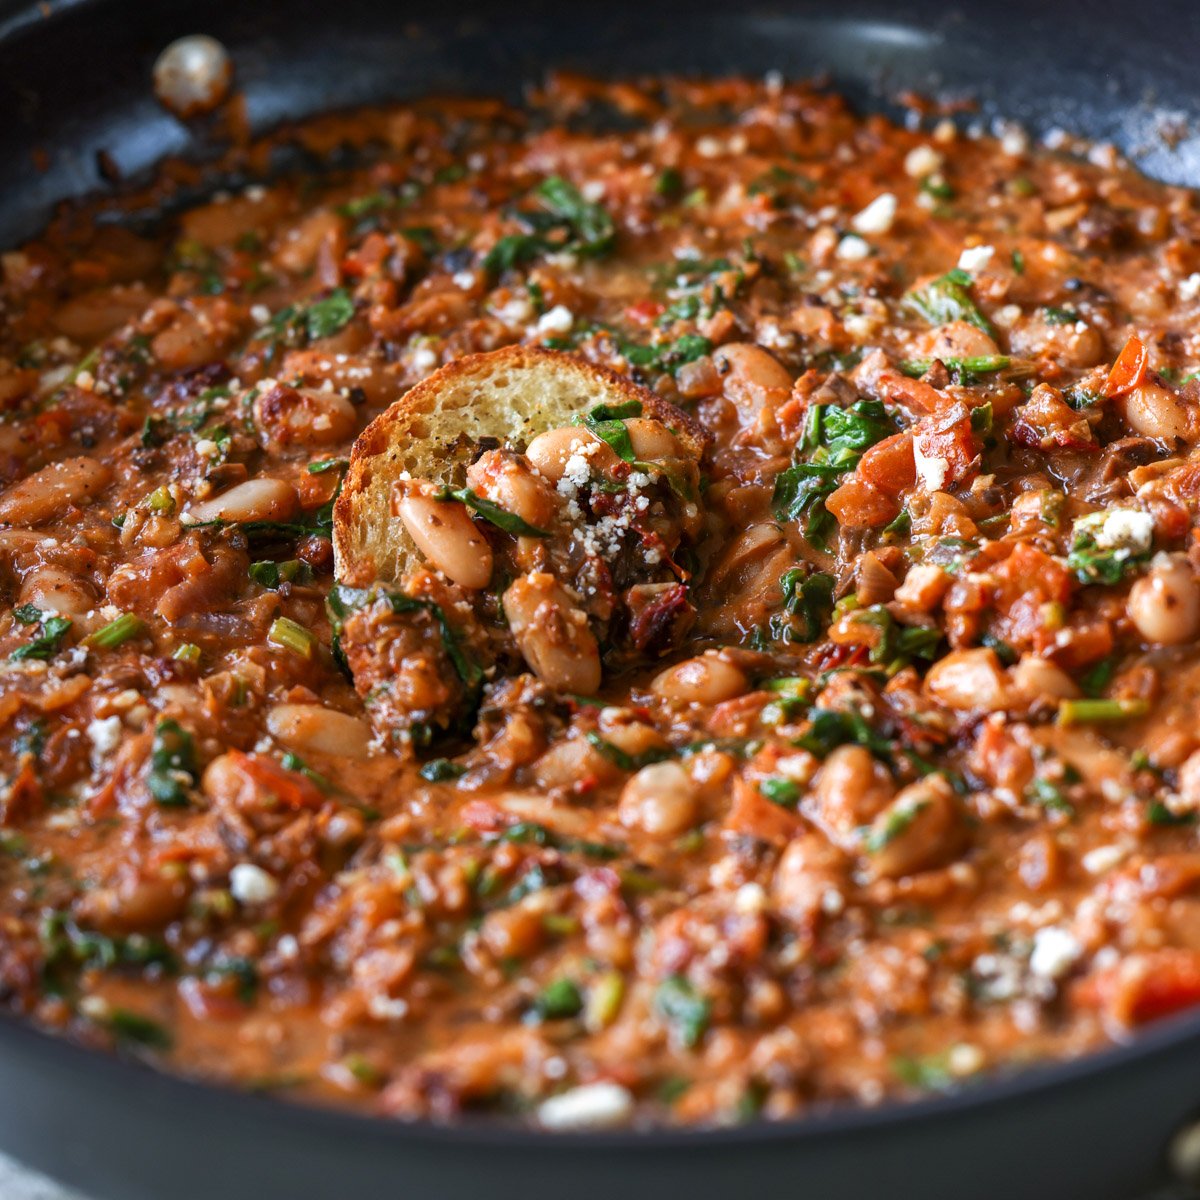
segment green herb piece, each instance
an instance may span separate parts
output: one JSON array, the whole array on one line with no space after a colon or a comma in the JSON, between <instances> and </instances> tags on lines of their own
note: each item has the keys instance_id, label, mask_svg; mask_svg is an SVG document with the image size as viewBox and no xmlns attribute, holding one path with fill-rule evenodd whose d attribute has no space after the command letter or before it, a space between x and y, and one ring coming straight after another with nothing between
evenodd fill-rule
<instances>
[{"instance_id":1,"label":"green herb piece","mask_svg":"<svg viewBox=\"0 0 1200 1200\"><path fill-rule=\"evenodd\" d=\"M948 1054L940 1053L916 1057L912 1056L900 1056L893 1059L891 1063L892 1072L901 1083L918 1090L928 1092L940 1092L948 1090L954 1086L956 1079L949 1067Z\"/></svg>"},{"instance_id":2,"label":"green herb piece","mask_svg":"<svg viewBox=\"0 0 1200 1200\"><path fill-rule=\"evenodd\" d=\"M248 570L250 579L264 588L276 590L284 583L308 583L312 577L311 567L300 560L289 560L278 562L271 560L263 560L252 563Z\"/></svg>"},{"instance_id":3,"label":"green herb piece","mask_svg":"<svg viewBox=\"0 0 1200 1200\"><path fill-rule=\"evenodd\" d=\"M334 458L325 460L320 460L309 463L306 468L308 474L320 474L335 470L344 471L349 465L349 460L342 458Z\"/></svg>"},{"instance_id":4,"label":"green herb piece","mask_svg":"<svg viewBox=\"0 0 1200 1200\"><path fill-rule=\"evenodd\" d=\"M585 427L609 446L625 462L633 464L636 460L625 419L640 416L643 410L641 402L635 400L615 406L599 405L589 410L584 419Z\"/></svg>"},{"instance_id":5,"label":"green herb piece","mask_svg":"<svg viewBox=\"0 0 1200 1200\"><path fill-rule=\"evenodd\" d=\"M770 623L770 634L775 640L790 643L809 643L822 636L830 618L836 581L831 574L820 572L807 574L805 568L790 568L779 580L783 601L783 612L772 617Z\"/></svg>"},{"instance_id":6,"label":"green herb piece","mask_svg":"<svg viewBox=\"0 0 1200 1200\"><path fill-rule=\"evenodd\" d=\"M875 605L851 613L850 618L854 624L862 624L874 629L876 635L869 652L869 661L884 665L892 675L915 658L931 661L935 658L942 639L942 632L938 626L904 626L897 623L885 605Z\"/></svg>"},{"instance_id":7,"label":"green herb piece","mask_svg":"<svg viewBox=\"0 0 1200 1200\"><path fill-rule=\"evenodd\" d=\"M324 792L331 793L339 790L330 779L308 766L300 757L293 752L286 752L281 759L281 765L287 770L302 775Z\"/></svg>"},{"instance_id":8,"label":"green herb piece","mask_svg":"<svg viewBox=\"0 0 1200 1200\"><path fill-rule=\"evenodd\" d=\"M781 777L770 777L759 781L759 790L761 794L773 803L789 809L794 808L798 802L801 794L801 789L795 781Z\"/></svg>"},{"instance_id":9,"label":"green herb piece","mask_svg":"<svg viewBox=\"0 0 1200 1200\"><path fill-rule=\"evenodd\" d=\"M625 979L618 971L610 970L601 975L588 989L583 1022L590 1031L597 1031L608 1027L616 1020L625 996Z\"/></svg>"},{"instance_id":10,"label":"green herb piece","mask_svg":"<svg viewBox=\"0 0 1200 1200\"><path fill-rule=\"evenodd\" d=\"M600 205L586 200L575 185L560 176L550 176L536 190L536 194L550 212L567 224L572 234L573 247L578 253L598 257L612 249L615 238L615 228L611 215Z\"/></svg>"},{"instance_id":11,"label":"green herb piece","mask_svg":"<svg viewBox=\"0 0 1200 1200\"><path fill-rule=\"evenodd\" d=\"M39 939L47 975L52 978L61 976L64 972L87 968L112 969L129 968L173 974L178 967L173 955L163 942L135 933L124 937L113 937L90 931L81 930L66 911L54 911L45 916L39 929Z\"/></svg>"},{"instance_id":12,"label":"green herb piece","mask_svg":"<svg viewBox=\"0 0 1200 1200\"><path fill-rule=\"evenodd\" d=\"M583 997L578 987L571 979L563 977L553 981L540 992L534 1003L535 1012L541 1020L557 1020L570 1018L576 1016L583 1010L584 1003Z\"/></svg>"},{"instance_id":13,"label":"green herb piece","mask_svg":"<svg viewBox=\"0 0 1200 1200\"><path fill-rule=\"evenodd\" d=\"M95 647L105 649L114 649L145 634L147 630L146 623L135 615L126 613L121 615L87 637L84 642Z\"/></svg>"},{"instance_id":14,"label":"green herb piece","mask_svg":"<svg viewBox=\"0 0 1200 1200\"><path fill-rule=\"evenodd\" d=\"M859 712L833 709L816 709L811 713L809 730L795 741L797 745L822 758L826 757L836 747L845 744L861 744L884 761L891 761L892 742L875 732Z\"/></svg>"},{"instance_id":15,"label":"green herb piece","mask_svg":"<svg viewBox=\"0 0 1200 1200\"><path fill-rule=\"evenodd\" d=\"M1076 310L1070 308L1050 306L1043 309L1043 316L1046 323L1050 325L1063 325L1074 324L1082 319L1080 315Z\"/></svg>"},{"instance_id":16,"label":"green herb piece","mask_svg":"<svg viewBox=\"0 0 1200 1200\"><path fill-rule=\"evenodd\" d=\"M966 271L956 268L927 284L924 288L911 291L904 298L907 305L935 327L957 320L965 321L991 335L994 331L993 326L981 312L970 293L972 278Z\"/></svg>"},{"instance_id":17,"label":"green herb piece","mask_svg":"<svg viewBox=\"0 0 1200 1200\"><path fill-rule=\"evenodd\" d=\"M803 437L804 444L810 448L822 447L835 457L847 451L861 452L890 435L894 430L894 425L881 401L864 399L844 408L836 405L818 404L811 406L808 411Z\"/></svg>"},{"instance_id":18,"label":"green herb piece","mask_svg":"<svg viewBox=\"0 0 1200 1200\"><path fill-rule=\"evenodd\" d=\"M32 660L47 661L59 650L64 639L72 626L72 619L65 617L39 614L41 619L40 633L30 641L20 646L10 654L10 661Z\"/></svg>"},{"instance_id":19,"label":"green herb piece","mask_svg":"<svg viewBox=\"0 0 1200 1200\"><path fill-rule=\"evenodd\" d=\"M236 980L236 992L239 1000L246 1005L253 1004L260 982L259 970L252 960L241 957L219 959L204 966L199 973L206 981L215 982L230 978Z\"/></svg>"},{"instance_id":20,"label":"green herb piece","mask_svg":"<svg viewBox=\"0 0 1200 1200\"><path fill-rule=\"evenodd\" d=\"M531 234L511 234L500 238L487 253L482 261L483 269L494 275L498 275L534 260L547 248L544 239L539 236Z\"/></svg>"},{"instance_id":21,"label":"green herb piece","mask_svg":"<svg viewBox=\"0 0 1200 1200\"><path fill-rule=\"evenodd\" d=\"M678 198L684 191L684 179L682 173L677 168L669 167L662 170L656 178L654 190L660 196L670 199Z\"/></svg>"},{"instance_id":22,"label":"green herb piece","mask_svg":"<svg viewBox=\"0 0 1200 1200\"><path fill-rule=\"evenodd\" d=\"M1146 699L1105 699L1088 698L1084 699L1065 699L1059 702L1058 723L1065 726L1079 724L1128 720L1144 716L1150 711L1150 702Z\"/></svg>"},{"instance_id":23,"label":"green herb piece","mask_svg":"<svg viewBox=\"0 0 1200 1200\"><path fill-rule=\"evenodd\" d=\"M182 807L188 805L188 790L197 782L197 763L192 735L172 719L158 722L155 730L150 759L150 770L146 777L147 787L157 804L166 807Z\"/></svg>"},{"instance_id":24,"label":"green herb piece","mask_svg":"<svg viewBox=\"0 0 1200 1200\"><path fill-rule=\"evenodd\" d=\"M446 758L437 758L425 763L420 769L419 773L423 779L432 782L444 782L457 779L467 772L465 767Z\"/></svg>"},{"instance_id":25,"label":"green herb piece","mask_svg":"<svg viewBox=\"0 0 1200 1200\"><path fill-rule=\"evenodd\" d=\"M342 329L354 316L354 302L349 292L342 288L337 288L326 297L308 305L304 315L305 329L310 340L316 340L330 336Z\"/></svg>"},{"instance_id":26,"label":"green herb piece","mask_svg":"<svg viewBox=\"0 0 1200 1200\"><path fill-rule=\"evenodd\" d=\"M42 611L32 604L25 604L13 609L13 617L16 622L23 625L38 624L41 620L43 615Z\"/></svg>"},{"instance_id":27,"label":"green herb piece","mask_svg":"<svg viewBox=\"0 0 1200 1200\"><path fill-rule=\"evenodd\" d=\"M1014 272L1018 275L1023 275L1025 272L1025 259L1023 253L1018 249L1014 249L1011 254L1011 262Z\"/></svg>"},{"instance_id":28,"label":"green herb piece","mask_svg":"<svg viewBox=\"0 0 1200 1200\"><path fill-rule=\"evenodd\" d=\"M273 622L268 632L268 642L293 652L307 659L311 659L315 653L318 643L314 634L289 618L280 617Z\"/></svg>"},{"instance_id":29,"label":"green herb piece","mask_svg":"<svg viewBox=\"0 0 1200 1200\"><path fill-rule=\"evenodd\" d=\"M666 760L672 756L672 752L665 748L652 748L635 755L630 754L614 744L595 731L589 731L586 736L587 742L606 759L621 770L633 773L645 766Z\"/></svg>"},{"instance_id":30,"label":"green herb piece","mask_svg":"<svg viewBox=\"0 0 1200 1200\"><path fill-rule=\"evenodd\" d=\"M655 1012L667 1022L679 1044L688 1049L695 1048L707 1030L711 1017L711 1002L694 988L685 976L673 975L662 982L656 990L654 1001Z\"/></svg>"},{"instance_id":31,"label":"green herb piece","mask_svg":"<svg viewBox=\"0 0 1200 1200\"><path fill-rule=\"evenodd\" d=\"M1149 559L1151 550L1120 542L1100 546L1099 541L1111 514L1102 511L1080 518L1075 523L1072 545L1066 562L1080 583L1111 586L1119 584L1130 569L1135 569Z\"/></svg>"},{"instance_id":32,"label":"green herb piece","mask_svg":"<svg viewBox=\"0 0 1200 1200\"><path fill-rule=\"evenodd\" d=\"M904 801L890 809L876 826L872 826L867 834L864 844L867 851L873 854L878 853L893 842L910 828L919 814L929 806L930 801L916 798Z\"/></svg>"},{"instance_id":33,"label":"green herb piece","mask_svg":"<svg viewBox=\"0 0 1200 1200\"><path fill-rule=\"evenodd\" d=\"M968 385L976 383L984 376L1007 370L1012 366L1012 359L1004 354L972 357L946 358L940 360L952 377L953 382L962 385ZM918 378L928 372L937 360L931 359L911 359L902 361L900 367L904 374Z\"/></svg>"},{"instance_id":34,"label":"green herb piece","mask_svg":"<svg viewBox=\"0 0 1200 1200\"><path fill-rule=\"evenodd\" d=\"M1048 779L1044 778L1037 778L1030 785L1026 796L1033 804L1067 816L1073 816L1075 811L1074 806L1066 799L1060 787Z\"/></svg>"},{"instance_id":35,"label":"green herb piece","mask_svg":"<svg viewBox=\"0 0 1200 1200\"><path fill-rule=\"evenodd\" d=\"M1151 825L1162 827L1175 827L1189 825L1195 822L1197 817L1195 812L1174 812L1161 801L1153 800L1147 805L1146 818Z\"/></svg>"},{"instance_id":36,"label":"green herb piece","mask_svg":"<svg viewBox=\"0 0 1200 1200\"><path fill-rule=\"evenodd\" d=\"M509 535L540 538L551 536L550 532L537 528L518 515L507 510L467 488L453 489L444 485L433 497L439 501L458 501L476 512L491 524Z\"/></svg>"},{"instance_id":37,"label":"green herb piece","mask_svg":"<svg viewBox=\"0 0 1200 1200\"><path fill-rule=\"evenodd\" d=\"M897 517L883 527L882 533L886 536L905 537L911 530L911 514L906 510L902 510Z\"/></svg>"},{"instance_id":38,"label":"green herb piece","mask_svg":"<svg viewBox=\"0 0 1200 1200\"><path fill-rule=\"evenodd\" d=\"M200 647L192 643L184 643L177 647L173 653L171 658L193 665L199 663L202 653Z\"/></svg>"},{"instance_id":39,"label":"green herb piece","mask_svg":"<svg viewBox=\"0 0 1200 1200\"><path fill-rule=\"evenodd\" d=\"M162 1024L140 1014L124 1009L113 1009L105 1022L118 1041L129 1042L164 1052L172 1047L172 1039L169 1032Z\"/></svg>"}]
</instances>

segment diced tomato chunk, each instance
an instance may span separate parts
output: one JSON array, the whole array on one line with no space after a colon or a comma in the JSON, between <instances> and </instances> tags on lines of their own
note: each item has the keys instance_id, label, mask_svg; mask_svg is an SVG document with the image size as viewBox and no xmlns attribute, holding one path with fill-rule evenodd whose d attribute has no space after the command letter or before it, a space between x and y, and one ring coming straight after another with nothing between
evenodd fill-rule
<instances>
[{"instance_id":1,"label":"diced tomato chunk","mask_svg":"<svg viewBox=\"0 0 1200 1200\"><path fill-rule=\"evenodd\" d=\"M852 476L826 498L826 509L845 527L876 527L887 524L899 514L899 505L897 500L858 478Z\"/></svg>"},{"instance_id":2,"label":"diced tomato chunk","mask_svg":"<svg viewBox=\"0 0 1200 1200\"><path fill-rule=\"evenodd\" d=\"M1121 396L1139 386L1145 379L1148 368L1149 356L1147 348L1135 333L1127 340L1109 374L1104 385L1104 395L1109 398Z\"/></svg>"},{"instance_id":3,"label":"diced tomato chunk","mask_svg":"<svg viewBox=\"0 0 1200 1200\"><path fill-rule=\"evenodd\" d=\"M865 451L855 473L861 481L890 496L896 496L915 484L915 466L912 433L907 431L887 437Z\"/></svg>"},{"instance_id":4,"label":"diced tomato chunk","mask_svg":"<svg viewBox=\"0 0 1200 1200\"><path fill-rule=\"evenodd\" d=\"M1082 1006L1104 1009L1111 1018L1123 1025L1139 1025L1200 1005L1200 951L1172 948L1134 956L1117 966L1082 979L1073 991L1074 1001Z\"/></svg>"}]
</instances>

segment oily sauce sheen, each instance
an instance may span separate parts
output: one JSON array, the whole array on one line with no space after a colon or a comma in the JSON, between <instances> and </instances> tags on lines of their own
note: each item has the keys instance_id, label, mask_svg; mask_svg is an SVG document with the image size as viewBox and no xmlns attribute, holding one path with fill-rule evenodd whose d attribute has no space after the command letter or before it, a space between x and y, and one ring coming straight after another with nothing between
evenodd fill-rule
<instances>
[{"instance_id":1,"label":"oily sauce sheen","mask_svg":"<svg viewBox=\"0 0 1200 1200\"><path fill-rule=\"evenodd\" d=\"M952 129L900 129L806 86L739 81L610 86L557 76L527 109L455 100L323 120L287 134L321 169L217 196L154 225L124 218L176 198L198 173L176 164L140 194L64 210L42 238L3 256L0 309L0 1005L78 1041L123 1047L176 1072L409 1119L491 1111L548 1126L734 1122L966 1086L983 1076L1087 1052L1200 1002L1199 437L1200 218L1194 193L1148 181L1114 159L1073 160ZM354 439L370 420L443 363L519 342L572 353L631 377L692 418L707 440L698 458L665 426L631 410L596 414L536 447L487 445L453 495L410 479L397 510L433 523L433 556L390 593L334 586L331 510ZM273 152L270 143L234 151L230 167L253 179Z\"/></svg>"}]
</instances>

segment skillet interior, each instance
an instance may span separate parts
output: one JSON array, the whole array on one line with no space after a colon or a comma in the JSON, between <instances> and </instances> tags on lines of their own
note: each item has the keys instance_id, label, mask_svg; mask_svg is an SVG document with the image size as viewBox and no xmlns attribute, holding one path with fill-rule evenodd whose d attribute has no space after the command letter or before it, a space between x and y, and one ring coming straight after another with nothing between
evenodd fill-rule
<instances>
[{"instance_id":1,"label":"skillet interior","mask_svg":"<svg viewBox=\"0 0 1200 1200\"><path fill-rule=\"evenodd\" d=\"M95 153L106 149L127 176L143 171L163 155L193 149L186 130L157 107L146 84L150 63L165 41L184 32L210 31L231 48L256 129L325 109L439 90L514 94L550 62L610 74L677 70L812 73L825 68L861 104L906 87L973 92L987 115L1003 113L1042 130L1059 125L1139 151L1148 170L1172 181L1200 183L1200 136L1185 134L1173 151L1154 135L1159 110L1200 116L1200 89L1193 83L1181 28L1196 21L1186 1L1131 13L1122 4L1030 3L948 10L935 3L844 3L832 17L819 4L748 4L735 13L706 0L688 3L577 5L571 11L537 0L520 9L480 0L435 19L406 5L344 0L333 9L305 0L288 5L198 3L146 6L115 0L79 0L52 6L0 4L1 102L0 163L10 184L0 202L0 245L36 230L54 200L100 187ZM650 1193L668 1182L702 1198L750 1188L768 1194L799 1184L815 1195L960 1195L969 1187L977 1194L1123 1196L1151 1178L1169 1132L1196 1101L1200 1033L1183 1023L1152 1036L1142 1047L1047 1073L1046 1082L984 1088L973 1098L766 1130L549 1143L497 1132L461 1134L391 1127L259 1103L147 1075L7 1026L0 1076L14 1102L0 1129L3 1142L50 1171L111 1196L346 1196L418 1187L442 1197L477 1191L482 1176L494 1195ZM50 151L47 170L29 167L38 146Z\"/></svg>"}]
</instances>

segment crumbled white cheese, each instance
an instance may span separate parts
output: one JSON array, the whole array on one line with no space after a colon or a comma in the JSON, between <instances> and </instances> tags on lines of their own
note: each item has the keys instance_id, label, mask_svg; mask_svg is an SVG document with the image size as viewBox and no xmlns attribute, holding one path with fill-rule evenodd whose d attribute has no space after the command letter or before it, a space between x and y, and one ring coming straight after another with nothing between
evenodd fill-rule
<instances>
[{"instance_id":1,"label":"crumbled white cheese","mask_svg":"<svg viewBox=\"0 0 1200 1200\"><path fill-rule=\"evenodd\" d=\"M1185 301L1195 300L1200 294L1200 272L1194 272L1177 284L1177 290L1179 298Z\"/></svg>"},{"instance_id":2,"label":"crumbled white cheese","mask_svg":"<svg viewBox=\"0 0 1200 1200\"><path fill-rule=\"evenodd\" d=\"M204 438L197 441L195 445L195 449L197 454L202 457L211 459L215 457L219 454L219 446L214 440Z\"/></svg>"},{"instance_id":3,"label":"crumbled white cheese","mask_svg":"<svg viewBox=\"0 0 1200 1200\"><path fill-rule=\"evenodd\" d=\"M414 351L411 358L411 365L414 371L423 373L431 371L437 366L438 358L437 354L427 345L420 345Z\"/></svg>"},{"instance_id":4,"label":"crumbled white cheese","mask_svg":"<svg viewBox=\"0 0 1200 1200\"><path fill-rule=\"evenodd\" d=\"M469 270L464 270L455 273L452 277L453 281L458 288L465 291L473 288L475 284L476 278L474 272Z\"/></svg>"},{"instance_id":5,"label":"crumbled white cheese","mask_svg":"<svg viewBox=\"0 0 1200 1200\"><path fill-rule=\"evenodd\" d=\"M759 884L751 882L742 885L734 895L734 907L737 912L746 915L754 915L764 912L767 906L767 895L765 889Z\"/></svg>"},{"instance_id":6,"label":"crumbled white cheese","mask_svg":"<svg viewBox=\"0 0 1200 1200\"><path fill-rule=\"evenodd\" d=\"M837 258L846 261L853 261L865 259L870 255L871 249L868 243L862 238L853 234L842 237L837 246L835 253Z\"/></svg>"},{"instance_id":7,"label":"crumbled white cheese","mask_svg":"<svg viewBox=\"0 0 1200 1200\"><path fill-rule=\"evenodd\" d=\"M626 1124L632 1116L634 1108L633 1097L627 1089L613 1082L599 1082L577 1087L544 1101L538 1108L537 1114L540 1124L545 1128L562 1130L611 1127Z\"/></svg>"},{"instance_id":8,"label":"crumbled white cheese","mask_svg":"<svg viewBox=\"0 0 1200 1200\"><path fill-rule=\"evenodd\" d=\"M1127 851L1123 846L1115 844L1110 844L1097 847L1085 854L1081 860L1085 870L1090 874L1095 875L1104 874L1122 862L1127 855Z\"/></svg>"},{"instance_id":9,"label":"crumbled white cheese","mask_svg":"<svg viewBox=\"0 0 1200 1200\"><path fill-rule=\"evenodd\" d=\"M891 193L882 193L852 218L851 224L859 234L878 234L887 233L893 225L897 208L896 196Z\"/></svg>"},{"instance_id":10,"label":"crumbled white cheese","mask_svg":"<svg viewBox=\"0 0 1200 1200\"><path fill-rule=\"evenodd\" d=\"M278 894L279 885L276 879L261 867L251 863L239 863L233 867L230 873L230 894L241 904L251 905L267 903Z\"/></svg>"},{"instance_id":11,"label":"crumbled white cheese","mask_svg":"<svg viewBox=\"0 0 1200 1200\"><path fill-rule=\"evenodd\" d=\"M964 248L960 255L957 265L962 270L973 273L986 267L994 255L994 247L990 245L983 245L979 246Z\"/></svg>"},{"instance_id":12,"label":"crumbled white cheese","mask_svg":"<svg viewBox=\"0 0 1200 1200\"><path fill-rule=\"evenodd\" d=\"M87 727L87 735L92 744L92 759L94 765L115 750L120 743L122 730L122 719L115 715L107 718L93 719Z\"/></svg>"},{"instance_id":13,"label":"crumbled white cheese","mask_svg":"<svg viewBox=\"0 0 1200 1200\"><path fill-rule=\"evenodd\" d=\"M511 325L522 325L528 322L534 314L528 296L513 296L504 304L493 309L494 315L506 324Z\"/></svg>"},{"instance_id":14,"label":"crumbled white cheese","mask_svg":"<svg viewBox=\"0 0 1200 1200\"><path fill-rule=\"evenodd\" d=\"M272 314L270 308L264 304L259 303L252 306L250 310L250 316L255 323L260 326L267 324L271 319Z\"/></svg>"},{"instance_id":15,"label":"crumbled white cheese","mask_svg":"<svg viewBox=\"0 0 1200 1200\"><path fill-rule=\"evenodd\" d=\"M1116 508L1111 510L1090 514L1077 520L1074 526L1075 536L1089 535L1099 549L1112 551L1115 559L1122 560L1149 552L1153 543L1154 523L1152 514L1132 509Z\"/></svg>"},{"instance_id":16,"label":"crumbled white cheese","mask_svg":"<svg viewBox=\"0 0 1200 1200\"><path fill-rule=\"evenodd\" d=\"M574 322L574 315L570 309L561 304L553 307L540 317L535 327L535 332L540 335L551 334L567 334L571 329Z\"/></svg>"},{"instance_id":17,"label":"crumbled white cheese","mask_svg":"<svg viewBox=\"0 0 1200 1200\"><path fill-rule=\"evenodd\" d=\"M904 170L908 176L918 179L928 177L941 169L944 164L944 155L927 145L920 145L909 151L904 160Z\"/></svg>"},{"instance_id":18,"label":"crumbled white cheese","mask_svg":"<svg viewBox=\"0 0 1200 1200\"><path fill-rule=\"evenodd\" d=\"M1084 949L1072 933L1059 927L1051 926L1038 930L1034 935L1034 944L1029 963L1031 972L1038 977L1057 980L1066 975L1082 956Z\"/></svg>"},{"instance_id":19,"label":"crumbled white cheese","mask_svg":"<svg viewBox=\"0 0 1200 1200\"><path fill-rule=\"evenodd\" d=\"M949 462L944 458L926 454L919 439L914 439L914 456L916 472L924 488L931 493L942 490L949 472Z\"/></svg>"}]
</instances>

